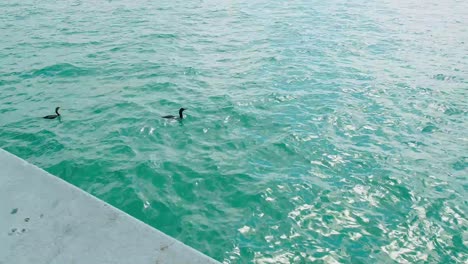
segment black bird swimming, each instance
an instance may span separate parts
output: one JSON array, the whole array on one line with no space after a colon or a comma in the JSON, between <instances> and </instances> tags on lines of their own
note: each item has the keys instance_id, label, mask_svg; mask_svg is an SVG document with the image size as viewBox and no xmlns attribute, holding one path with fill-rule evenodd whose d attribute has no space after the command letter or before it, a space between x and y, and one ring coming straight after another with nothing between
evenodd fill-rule
<instances>
[{"instance_id":1,"label":"black bird swimming","mask_svg":"<svg viewBox=\"0 0 468 264\"><path fill-rule=\"evenodd\" d=\"M170 115L162 116L162 118L171 119L176 119L180 120L183 119L183 111L188 109L180 108L179 113L179 117L173 116L175 115Z\"/></svg>"},{"instance_id":2,"label":"black bird swimming","mask_svg":"<svg viewBox=\"0 0 468 264\"><path fill-rule=\"evenodd\" d=\"M49 115L42 117L45 119L54 119L60 116L60 115L58 111L60 108L61 107L56 107L55 111L56 115Z\"/></svg>"}]
</instances>

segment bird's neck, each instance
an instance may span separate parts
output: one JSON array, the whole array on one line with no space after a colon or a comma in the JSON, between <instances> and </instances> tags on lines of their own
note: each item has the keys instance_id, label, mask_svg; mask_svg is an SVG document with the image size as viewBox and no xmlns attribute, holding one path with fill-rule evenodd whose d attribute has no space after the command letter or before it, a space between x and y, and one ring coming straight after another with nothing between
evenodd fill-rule
<instances>
[{"instance_id":1,"label":"bird's neck","mask_svg":"<svg viewBox=\"0 0 468 264\"><path fill-rule=\"evenodd\" d=\"M179 113L180 120L181 119L183 119L183 114L181 110Z\"/></svg>"}]
</instances>

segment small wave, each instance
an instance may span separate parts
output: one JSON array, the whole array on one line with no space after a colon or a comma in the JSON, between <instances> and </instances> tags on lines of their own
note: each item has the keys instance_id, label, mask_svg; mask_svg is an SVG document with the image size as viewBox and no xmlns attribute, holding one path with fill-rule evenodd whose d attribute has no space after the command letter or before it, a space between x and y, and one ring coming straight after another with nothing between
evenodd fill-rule
<instances>
[{"instance_id":1,"label":"small wave","mask_svg":"<svg viewBox=\"0 0 468 264\"><path fill-rule=\"evenodd\" d=\"M466 113L466 111L464 111L455 107L449 107L445 109L444 114L451 115L457 115Z\"/></svg>"},{"instance_id":2,"label":"small wave","mask_svg":"<svg viewBox=\"0 0 468 264\"><path fill-rule=\"evenodd\" d=\"M432 76L432 78L437 80L444 81L463 81L463 79L456 76L447 75L439 73Z\"/></svg>"},{"instance_id":3,"label":"small wave","mask_svg":"<svg viewBox=\"0 0 468 264\"><path fill-rule=\"evenodd\" d=\"M154 34L149 34L141 36L144 38L159 39L177 39L178 37L177 35L169 33L152 33Z\"/></svg>"},{"instance_id":4,"label":"small wave","mask_svg":"<svg viewBox=\"0 0 468 264\"><path fill-rule=\"evenodd\" d=\"M185 67L183 71L183 74L186 75L190 76L199 75L200 73L200 71L192 67Z\"/></svg>"},{"instance_id":5,"label":"small wave","mask_svg":"<svg viewBox=\"0 0 468 264\"><path fill-rule=\"evenodd\" d=\"M431 133L437 129L437 127L433 124L430 123L426 125L422 130L423 133Z\"/></svg>"},{"instance_id":6,"label":"small wave","mask_svg":"<svg viewBox=\"0 0 468 264\"><path fill-rule=\"evenodd\" d=\"M465 170L468 166L468 157L463 157L452 164L452 167L454 170L461 171Z\"/></svg>"},{"instance_id":7,"label":"small wave","mask_svg":"<svg viewBox=\"0 0 468 264\"><path fill-rule=\"evenodd\" d=\"M64 77L62 78L70 77L74 77L86 75L90 75L95 70L89 68L79 67L72 64L66 63L62 63L60 64L56 64L52 65L36 70L31 71L22 75L22 77L26 78L45 77Z\"/></svg>"},{"instance_id":8,"label":"small wave","mask_svg":"<svg viewBox=\"0 0 468 264\"><path fill-rule=\"evenodd\" d=\"M140 91L166 91L176 86L174 83L170 82L152 82L138 87L132 88L130 89L136 89Z\"/></svg>"}]
</instances>

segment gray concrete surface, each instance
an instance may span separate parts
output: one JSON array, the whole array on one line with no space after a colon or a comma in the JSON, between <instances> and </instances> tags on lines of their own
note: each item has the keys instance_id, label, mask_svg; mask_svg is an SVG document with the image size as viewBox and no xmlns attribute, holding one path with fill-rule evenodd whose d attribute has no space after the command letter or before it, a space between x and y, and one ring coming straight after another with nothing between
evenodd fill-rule
<instances>
[{"instance_id":1,"label":"gray concrete surface","mask_svg":"<svg viewBox=\"0 0 468 264\"><path fill-rule=\"evenodd\" d=\"M5 151L0 149L0 264L71 264L75 263L92 264L116 264L120 263L133 264L169 264L198 263L209 264L218 262L151 227L102 201L31 164Z\"/></svg>"}]
</instances>

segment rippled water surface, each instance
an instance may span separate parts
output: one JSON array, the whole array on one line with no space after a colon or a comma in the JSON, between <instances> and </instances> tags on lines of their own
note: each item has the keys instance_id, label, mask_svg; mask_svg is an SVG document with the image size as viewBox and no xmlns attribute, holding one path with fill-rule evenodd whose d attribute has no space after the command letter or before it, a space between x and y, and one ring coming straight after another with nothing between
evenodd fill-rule
<instances>
[{"instance_id":1,"label":"rippled water surface","mask_svg":"<svg viewBox=\"0 0 468 264\"><path fill-rule=\"evenodd\" d=\"M15 1L0 2L0 146L56 175L224 263L458 263L468 262L467 188L468 162L468 2L452 0L368 1L358 0L234 1L149 1L135 0ZM160 119L163 114L177 114L178 107L187 107L187 118L182 122ZM59 120L44 120L38 117L53 113L54 106L61 106L63 118Z\"/></svg>"}]
</instances>

